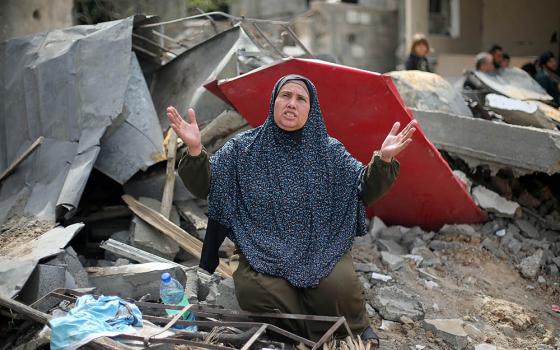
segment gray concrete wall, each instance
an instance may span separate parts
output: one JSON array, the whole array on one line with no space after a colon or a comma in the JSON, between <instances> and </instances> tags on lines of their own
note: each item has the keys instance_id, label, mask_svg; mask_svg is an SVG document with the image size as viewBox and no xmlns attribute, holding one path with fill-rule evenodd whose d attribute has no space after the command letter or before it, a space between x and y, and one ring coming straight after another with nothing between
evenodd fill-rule
<instances>
[{"instance_id":1,"label":"gray concrete wall","mask_svg":"<svg viewBox=\"0 0 560 350\"><path fill-rule=\"evenodd\" d=\"M296 33L302 36L303 42L308 45L314 54L331 54L338 58L339 62L345 65L377 72L385 72L393 70L395 66L395 54L398 38L398 18L396 10L385 10L350 4L332 4L316 1L311 3L311 8L309 12L295 21Z\"/></svg>"},{"instance_id":2,"label":"gray concrete wall","mask_svg":"<svg viewBox=\"0 0 560 350\"><path fill-rule=\"evenodd\" d=\"M483 21L482 48L487 49L494 43L500 44L509 55L520 56L538 55L547 50L558 53L559 43L550 43L550 39L555 30L560 37L560 0L483 0Z\"/></svg>"},{"instance_id":3,"label":"gray concrete wall","mask_svg":"<svg viewBox=\"0 0 560 350\"><path fill-rule=\"evenodd\" d=\"M52 0L48 1L40 0L2 0L0 3L0 42L11 38L28 35L34 33L47 31L59 28L69 27L73 25L73 0Z\"/></svg>"},{"instance_id":4,"label":"gray concrete wall","mask_svg":"<svg viewBox=\"0 0 560 350\"><path fill-rule=\"evenodd\" d=\"M230 14L237 16L244 16L250 18L285 20L290 20L297 15L304 13L308 9L306 0L284 0L280 1L276 0L232 0L230 8Z\"/></svg>"}]
</instances>

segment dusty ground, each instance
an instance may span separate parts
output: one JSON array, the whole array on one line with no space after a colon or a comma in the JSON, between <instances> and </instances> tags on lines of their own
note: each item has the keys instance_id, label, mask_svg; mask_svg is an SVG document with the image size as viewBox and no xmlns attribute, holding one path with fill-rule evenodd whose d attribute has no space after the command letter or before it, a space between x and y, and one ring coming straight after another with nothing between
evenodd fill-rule
<instances>
[{"instance_id":1,"label":"dusty ground","mask_svg":"<svg viewBox=\"0 0 560 350\"><path fill-rule=\"evenodd\" d=\"M55 225L51 222L28 218L20 216L11 216L2 226L0 230L0 255L6 255L18 247L40 236L54 227Z\"/></svg>"},{"instance_id":2,"label":"dusty ground","mask_svg":"<svg viewBox=\"0 0 560 350\"><path fill-rule=\"evenodd\" d=\"M440 266L426 270L437 277L439 286L432 289L425 287L424 280L413 263L407 264L397 271L388 272L395 280L398 286L416 296L425 309L427 319L440 318L459 318L476 327L469 332L470 342L473 346L485 342L497 345L499 349L537 349L538 344L548 344L556 347L559 343L555 337L560 329L560 314L551 312L551 305L560 303L560 290L558 277L545 276L546 284L524 279L510 262L498 259L478 244L462 242L461 247L456 250L443 252L440 257L444 263ZM449 349L449 346L422 327L422 320L407 325L403 324L391 331L380 330L381 318L375 315L371 321L382 340L382 349L415 349L415 345L422 345L429 349ZM374 248L373 254L363 247L355 247L353 251L355 260L373 262L382 267Z\"/></svg>"}]
</instances>

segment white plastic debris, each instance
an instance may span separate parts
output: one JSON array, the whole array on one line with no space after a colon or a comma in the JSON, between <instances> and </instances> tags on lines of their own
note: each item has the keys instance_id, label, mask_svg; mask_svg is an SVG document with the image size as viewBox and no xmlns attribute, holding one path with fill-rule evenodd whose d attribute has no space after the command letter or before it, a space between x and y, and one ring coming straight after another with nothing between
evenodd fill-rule
<instances>
[{"instance_id":1,"label":"white plastic debris","mask_svg":"<svg viewBox=\"0 0 560 350\"><path fill-rule=\"evenodd\" d=\"M392 280L392 277L387 275L380 274L375 272L372 272L372 276L371 274L372 279L379 280L384 282L388 282L388 281Z\"/></svg>"},{"instance_id":2,"label":"white plastic debris","mask_svg":"<svg viewBox=\"0 0 560 350\"><path fill-rule=\"evenodd\" d=\"M506 232L506 229L501 229L495 232L496 236L501 237L505 236Z\"/></svg>"}]
</instances>

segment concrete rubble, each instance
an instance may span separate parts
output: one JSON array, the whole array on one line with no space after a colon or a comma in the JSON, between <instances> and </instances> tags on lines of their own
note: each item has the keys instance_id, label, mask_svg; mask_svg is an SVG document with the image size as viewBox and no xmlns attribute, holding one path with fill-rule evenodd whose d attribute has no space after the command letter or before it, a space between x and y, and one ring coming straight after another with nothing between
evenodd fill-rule
<instances>
[{"instance_id":1,"label":"concrete rubble","mask_svg":"<svg viewBox=\"0 0 560 350\"><path fill-rule=\"evenodd\" d=\"M29 102L28 126L10 136L0 155L0 170L32 144L29 135L45 137L43 142L16 171L0 183L0 296L29 305L61 288L158 303L161 273L169 272L184 285L190 304L222 310L240 310L232 278L220 272L210 274L198 267L197 251L181 248L177 240L129 209L120 196L127 194L159 213L166 181L165 105L175 105L182 112L189 106L196 106L203 145L212 154L238 133L250 128L245 117L210 92L209 81L232 78L278 60L282 55L264 48L245 26L220 23L227 28L188 48L170 40L162 47L146 44L138 50L137 35L152 35L138 23L151 23L158 18L137 17L95 26L58 31L0 44L1 62L7 67L21 58L38 64L45 82L53 78L42 64L51 62L53 71L66 71L58 78L61 82L73 68L64 65L76 45L100 61L83 72L83 81L63 92L70 98L45 102L54 109L43 116L54 125L43 125L30 113L39 106ZM374 210L366 236L356 238L352 248L353 264L363 289L371 325L382 338L382 349L560 349L559 315L551 310L560 292L560 197L557 186L560 169L560 112L548 105L549 97L537 86L523 83L524 74L514 70L504 77L480 76L490 92L478 100L478 110L439 75L414 71L388 73L413 116L448 164L451 177L488 217L480 225L451 221L433 229L378 218ZM208 203L194 197L176 176L169 221L185 236L202 246L208 225ZM5 344L19 349L45 347L51 336L20 316L0 325L0 340L5 335L3 327L20 335ZM41 49L27 49L6 61L10 47L46 41L64 54L59 59ZM234 271L237 263L234 243L227 238L219 251L221 263ZM70 305L51 296L34 305L40 312L65 312ZM10 85L9 99L25 94L41 96L46 84L28 90ZM114 73L97 93L87 81ZM100 58L108 49L117 52L113 62ZM55 123L67 123L69 128L55 132ZM161 331L161 327L152 324L145 332ZM72 89L83 98L75 105ZM0 305L0 319L10 311ZM15 120L0 120L10 128ZM35 62L35 55L43 56L44 62ZM74 112L60 113L62 106ZM179 142L179 157L185 150ZM39 74L32 69L29 77Z\"/></svg>"}]
</instances>

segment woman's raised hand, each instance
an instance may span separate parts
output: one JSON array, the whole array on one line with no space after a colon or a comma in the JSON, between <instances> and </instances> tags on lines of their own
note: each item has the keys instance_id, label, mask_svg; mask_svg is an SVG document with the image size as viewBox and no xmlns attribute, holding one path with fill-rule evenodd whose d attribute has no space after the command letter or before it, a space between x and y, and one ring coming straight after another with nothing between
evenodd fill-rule
<instances>
[{"instance_id":1,"label":"woman's raised hand","mask_svg":"<svg viewBox=\"0 0 560 350\"><path fill-rule=\"evenodd\" d=\"M187 112L188 118L188 122L184 120L173 106L167 107L167 116L171 126L179 138L181 138L188 148L188 151L191 156L196 156L200 154L202 150L201 137L199 128L197 124L194 109L189 108Z\"/></svg>"},{"instance_id":2,"label":"woman's raised hand","mask_svg":"<svg viewBox=\"0 0 560 350\"><path fill-rule=\"evenodd\" d=\"M412 120L407 126L403 128L401 132L397 133L400 127L400 123L396 121L390 132L387 136L382 145L380 150L382 156L382 160L388 162L397 155L409 145L412 141L412 136L416 130L417 122L416 120Z\"/></svg>"}]
</instances>

